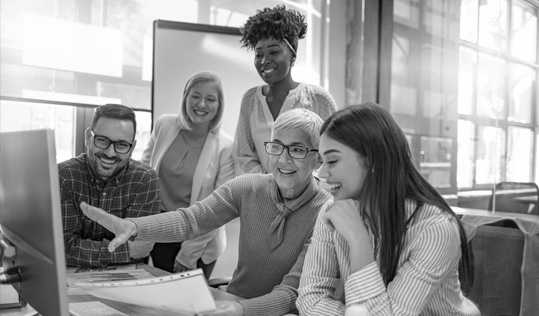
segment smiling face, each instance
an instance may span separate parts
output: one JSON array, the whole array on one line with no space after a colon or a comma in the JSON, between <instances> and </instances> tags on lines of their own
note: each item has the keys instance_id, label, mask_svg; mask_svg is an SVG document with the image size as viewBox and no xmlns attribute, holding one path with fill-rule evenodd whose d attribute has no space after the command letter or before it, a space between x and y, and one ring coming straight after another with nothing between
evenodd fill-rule
<instances>
[{"instance_id":1,"label":"smiling face","mask_svg":"<svg viewBox=\"0 0 539 316\"><path fill-rule=\"evenodd\" d=\"M325 179L328 186L331 188L330 191L333 196L335 201L345 199L352 199L359 200L366 178L370 170L367 166L363 157L357 152L351 148L335 140L325 133L321 135L320 141L319 152L322 158L323 164L319 171L319 176Z\"/></svg>"},{"instance_id":2,"label":"smiling face","mask_svg":"<svg viewBox=\"0 0 539 316\"><path fill-rule=\"evenodd\" d=\"M286 199L290 199L298 197L305 189L311 181L312 173L317 166L317 154L314 152L309 152L307 156L303 159L294 159L289 156L287 149L284 149L281 155L277 156L273 155L269 155L269 166L277 183L282 197ZM313 149L310 137L305 131L297 129L292 129L284 128L275 130L272 141L288 146L294 145L301 146Z\"/></svg>"},{"instance_id":3,"label":"smiling face","mask_svg":"<svg viewBox=\"0 0 539 316\"><path fill-rule=\"evenodd\" d=\"M186 111L189 119L193 126L209 128L209 126L219 109L219 104L218 91L214 82L202 81L193 85L186 97Z\"/></svg>"},{"instance_id":4,"label":"smiling face","mask_svg":"<svg viewBox=\"0 0 539 316\"><path fill-rule=\"evenodd\" d=\"M117 153L112 144L106 149L102 149L95 146L94 141L94 136L92 136L90 129L87 129L85 134L87 150L87 156L90 166L94 172L101 180L106 181L120 172L127 164L134 148L136 144L134 140L134 126L132 121L105 117L101 117L96 123L93 129L94 134L105 137L112 141L123 141L132 144L130 151L124 154Z\"/></svg>"},{"instance_id":5,"label":"smiling face","mask_svg":"<svg viewBox=\"0 0 539 316\"><path fill-rule=\"evenodd\" d=\"M254 64L257 71L262 80L268 84L276 83L286 78L291 77L291 73L293 54L286 44L282 41L274 39L260 39L258 42L254 50L255 54Z\"/></svg>"}]
</instances>

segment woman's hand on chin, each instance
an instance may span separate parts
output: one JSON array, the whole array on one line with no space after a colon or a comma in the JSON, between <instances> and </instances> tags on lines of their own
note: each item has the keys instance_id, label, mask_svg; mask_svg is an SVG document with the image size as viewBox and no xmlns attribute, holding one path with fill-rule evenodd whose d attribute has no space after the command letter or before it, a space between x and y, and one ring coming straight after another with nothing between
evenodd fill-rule
<instances>
[{"instance_id":1,"label":"woman's hand on chin","mask_svg":"<svg viewBox=\"0 0 539 316\"><path fill-rule=\"evenodd\" d=\"M340 235L347 241L350 251L350 263L352 272L359 270L368 264L374 261L373 249L368 229L363 222L355 200L349 199L343 199L335 202L329 207L324 216L324 219L329 222Z\"/></svg>"}]
</instances>

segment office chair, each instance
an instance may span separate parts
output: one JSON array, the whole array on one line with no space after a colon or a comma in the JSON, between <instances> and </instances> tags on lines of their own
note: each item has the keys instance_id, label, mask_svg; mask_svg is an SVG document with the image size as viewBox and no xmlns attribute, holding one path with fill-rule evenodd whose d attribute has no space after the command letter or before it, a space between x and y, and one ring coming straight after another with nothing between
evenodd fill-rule
<instances>
[{"instance_id":1,"label":"office chair","mask_svg":"<svg viewBox=\"0 0 539 316\"><path fill-rule=\"evenodd\" d=\"M528 212L539 216L539 207L531 203L520 201L515 198L524 197L535 197L535 199L539 198L539 187L534 182L501 182L495 185L495 189L492 190L492 194L489 201L489 210L493 210L494 206L496 211L504 212L523 213L528 214Z\"/></svg>"},{"instance_id":2,"label":"office chair","mask_svg":"<svg viewBox=\"0 0 539 316\"><path fill-rule=\"evenodd\" d=\"M505 220L491 224L478 226L476 234L469 244L472 254L474 271L473 276L473 283L470 293L463 293L478 307L482 315L496 315L519 316L521 308L522 284L522 278L521 269L523 261L524 236L521 230L517 227L515 221ZM462 284L464 283L463 276L459 275Z\"/></svg>"}]
</instances>

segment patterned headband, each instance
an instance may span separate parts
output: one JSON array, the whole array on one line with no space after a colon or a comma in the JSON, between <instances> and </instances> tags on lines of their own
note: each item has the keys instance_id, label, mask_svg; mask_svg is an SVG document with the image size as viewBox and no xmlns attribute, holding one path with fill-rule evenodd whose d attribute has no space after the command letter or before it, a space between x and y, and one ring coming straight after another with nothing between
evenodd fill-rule
<instances>
[{"instance_id":1,"label":"patterned headband","mask_svg":"<svg viewBox=\"0 0 539 316\"><path fill-rule=\"evenodd\" d=\"M293 53L295 57L296 55L297 57L297 54L295 50L286 38L283 38L283 40L288 46Z\"/></svg>"}]
</instances>

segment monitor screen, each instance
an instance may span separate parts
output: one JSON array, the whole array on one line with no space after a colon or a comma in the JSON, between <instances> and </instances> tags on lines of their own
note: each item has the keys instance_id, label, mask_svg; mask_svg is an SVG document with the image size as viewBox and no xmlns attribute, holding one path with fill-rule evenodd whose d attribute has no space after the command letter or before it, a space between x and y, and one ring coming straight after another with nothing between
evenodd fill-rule
<instances>
[{"instance_id":1,"label":"monitor screen","mask_svg":"<svg viewBox=\"0 0 539 316\"><path fill-rule=\"evenodd\" d=\"M19 295L43 316L69 316L68 303L60 197L59 181L55 149L54 134L52 130L25 131L0 133L0 227L2 239L16 249L16 255L8 257L3 256L2 263L4 270L14 267L18 267L21 281L13 284Z\"/></svg>"}]
</instances>

